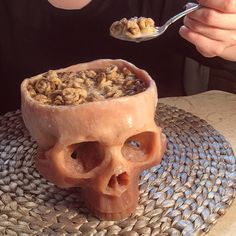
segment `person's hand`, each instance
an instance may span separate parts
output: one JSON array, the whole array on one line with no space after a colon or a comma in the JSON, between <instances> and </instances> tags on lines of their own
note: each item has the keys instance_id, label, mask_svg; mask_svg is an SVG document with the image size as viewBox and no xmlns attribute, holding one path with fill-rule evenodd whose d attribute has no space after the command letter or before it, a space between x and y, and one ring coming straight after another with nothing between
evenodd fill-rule
<instances>
[{"instance_id":1,"label":"person's hand","mask_svg":"<svg viewBox=\"0 0 236 236\"><path fill-rule=\"evenodd\" d=\"M227 60L236 61L236 0L198 0L203 7L202 8L187 15L184 19L184 25L181 27L179 32L182 37L190 42L195 45L196 49L205 57L213 57L218 56Z\"/></svg>"}]
</instances>

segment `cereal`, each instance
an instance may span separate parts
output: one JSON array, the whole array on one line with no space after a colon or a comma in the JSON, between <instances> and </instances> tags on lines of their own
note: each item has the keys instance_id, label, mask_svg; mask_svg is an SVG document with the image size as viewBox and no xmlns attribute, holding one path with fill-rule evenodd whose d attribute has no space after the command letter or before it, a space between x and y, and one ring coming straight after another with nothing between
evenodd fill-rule
<instances>
[{"instance_id":1,"label":"cereal","mask_svg":"<svg viewBox=\"0 0 236 236\"><path fill-rule=\"evenodd\" d=\"M137 78L129 69L125 67L121 69L112 64L101 70L87 70L75 72L59 72L51 70L43 74L39 79L30 81L27 87L28 93L33 99L42 104L55 105L55 106L68 105L76 105L88 102L100 101L111 98L118 98L124 96L129 96L134 95L143 91L148 87L145 82Z\"/></svg>"},{"instance_id":2,"label":"cereal","mask_svg":"<svg viewBox=\"0 0 236 236\"><path fill-rule=\"evenodd\" d=\"M122 36L131 38L135 38L140 37L144 35L148 35L152 34L156 32L155 23L152 18L140 17L134 17L129 19L124 18L119 21L116 21L111 25L110 30L111 35L116 36Z\"/></svg>"}]
</instances>

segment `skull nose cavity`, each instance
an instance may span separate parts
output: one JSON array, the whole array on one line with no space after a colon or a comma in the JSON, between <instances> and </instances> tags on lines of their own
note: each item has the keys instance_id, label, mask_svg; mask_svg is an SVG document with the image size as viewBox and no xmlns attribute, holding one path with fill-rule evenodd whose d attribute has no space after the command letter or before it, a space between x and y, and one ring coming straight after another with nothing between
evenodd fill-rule
<instances>
[{"instance_id":1,"label":"skull nose cavity","mask_svg":"<svg viewBox=\"0 0 236 236\"><path fill-rule=\"evenodd\" d=\"M127 173L128 172L124 172L118 175L115 174L111 176L111 177L108 183L108 187L114 189L118 187L123 187L128 185L129 181L129 177Z\"/></svg>"}]
</instances>

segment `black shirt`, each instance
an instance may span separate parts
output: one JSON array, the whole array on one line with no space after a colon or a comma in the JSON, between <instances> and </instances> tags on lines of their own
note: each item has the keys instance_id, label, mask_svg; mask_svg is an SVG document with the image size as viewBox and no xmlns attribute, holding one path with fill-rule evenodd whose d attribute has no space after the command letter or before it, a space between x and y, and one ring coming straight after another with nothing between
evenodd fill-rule
<instances>
[{"instance_id":1,"label":"black shirt","mask_svg":"<svg viewBox=\"0 0 236 236\"><path fill-rule=\"evenodd\" d=\"M157 39L137 44L137 43L120 41L109 36L109 28L113 21L119 20L124 17L129 18L135 16L153 17L157 25L161 25L168 19L182 10L187 1L181 0L176 1L170 0L92 0L87 6L80 10L66 10L55 8L46 0L0 0L0 84L0 114L20 108L20 84L23 79L46 71L50 69L56 69L79 63L89 61L100 58L119 58L127 60L148 71L152 78L156 81L160 97L169 96L183 95L182 77L184 58L187 55L196 59L202 63L210 66L235 68L235 63L228 62L218 58L212 59L208 59L201 56L192 45L180 37L178 31L183 20L180 20L169 28L166 33Z\"/></svg>"}]
</instances>

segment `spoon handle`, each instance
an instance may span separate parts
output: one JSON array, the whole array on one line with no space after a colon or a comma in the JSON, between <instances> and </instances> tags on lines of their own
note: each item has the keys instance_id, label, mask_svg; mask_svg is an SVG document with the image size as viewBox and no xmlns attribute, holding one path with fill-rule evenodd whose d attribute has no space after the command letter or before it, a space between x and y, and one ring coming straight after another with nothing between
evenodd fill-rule
<instances>
[{"instance_id":1,"label":"spoon handle","mask_svg":"<svg viewBox=\"0 0 236 236\"><path fill-rule=\"evenodd\" d=\"M199 4L191 3L189 3L186 5L187 9L183 11L171 18L165 23L168 25L169 25L173 23L182 17L186 15L191 12L201 8L202 6Z\"/></svg>"}]
</instances>

